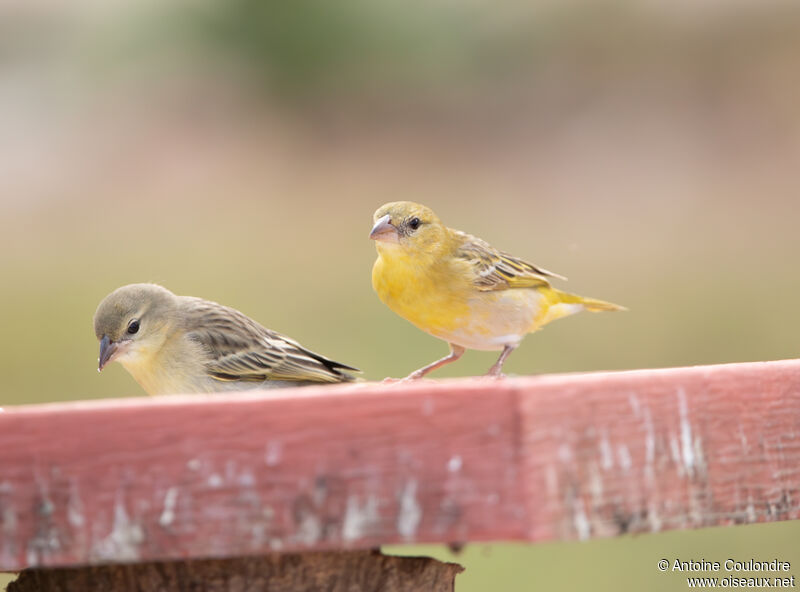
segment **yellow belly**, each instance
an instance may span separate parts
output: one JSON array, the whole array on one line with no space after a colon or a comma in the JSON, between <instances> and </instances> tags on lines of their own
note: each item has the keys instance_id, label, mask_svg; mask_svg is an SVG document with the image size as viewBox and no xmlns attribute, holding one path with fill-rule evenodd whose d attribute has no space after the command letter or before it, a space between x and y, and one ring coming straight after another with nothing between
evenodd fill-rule
<instances>
[{"instance_id":1,"label":"yellow belly","mask_svg":"<svg viewBox=\"0 0 800 592\"><path fill-rule=\"evenodd\" d=\"M441 338L469 349L486 350L499 350L507 346L517 346L526 334L537 329L536 321L542 306L543 299L540 293L533 289L517 289L492 292L478 292L466 302L471 313L465 322L453 330L436 335Z\"/></svg>"},{"instance_id":2,"label":"yellow belly","mask_svg":"<svg viewBox=\"0 0 800 592\"><path fill-rule=\"evenodd\" d=\"M448 286L448 278L436 278L400 261L392 261L389 265L380 256L373 267L373 287L381 300L394 312L426 331L451 330L463 322L470 312L465 302L456 296Z\"/></svg>"},{"instance_id":3,"label":"yellow belly","mask_svg":"<svg viewBox=\"0 0 800 592\"><path fill-rule=\"evenodd\" d=\"M468 279L455 272L439 269L433 272L395 258L388 262L380 256L373 267L373 286L380 298L389 308L421 329L441 339L469 349L488 350L500 350L507 345L516 346L527 333L537 328L537 319L544 303L544 297L535 289L520 289L485 292L477 290Z\"/></svg>"}]
</instances>

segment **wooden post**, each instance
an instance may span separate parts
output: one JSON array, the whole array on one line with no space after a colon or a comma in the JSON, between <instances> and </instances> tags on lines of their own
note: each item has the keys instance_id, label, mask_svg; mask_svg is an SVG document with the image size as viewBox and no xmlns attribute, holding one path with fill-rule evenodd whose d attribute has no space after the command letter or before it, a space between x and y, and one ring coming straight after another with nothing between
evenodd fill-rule
<instances>
[{"instance_id":1,"label":"wooden post","mask_svg":"<svg viewBox=\"0 0 800 592\"><path fill-rule=\"evenodd\" d=\"M95 567L28 569L16 581L10 584L7 592L158 592L191 590L195 592L239 592L244 590L279 592L317 592L321 590L332 592L453 592L455 575L464 570L460 566L423 557L395 557L367 551L348 551L275 554L260 557L105 565Z\"/></svg>"},{"instance_id":2,"label":"wooden post","mask_svg":"<svg viewBox=\"0 0 800 592\"><path fill-rule=\"evenodd\" d=\"M673 369L531 377L500 380L473 379L394 384L362 384L246 393L112 400L6 408L0 415L0 570L38 569L24 578L97 578L195 568L173 561L233 560L224 566L265 579L302 553L301 563L338 557L343 566L373 562L368 573L406 569L395 561L357 552L392 543L449 543L575 539L706 526L795 519L800 517L800 366L799 360ZM343 555L311 555L319 551L353 551ZM213 562L195 567L212 571L224 563ZM118 562L137 567L97 568ZM82 573L48 570L78 567Z\"/></svg>"}]
</instances>

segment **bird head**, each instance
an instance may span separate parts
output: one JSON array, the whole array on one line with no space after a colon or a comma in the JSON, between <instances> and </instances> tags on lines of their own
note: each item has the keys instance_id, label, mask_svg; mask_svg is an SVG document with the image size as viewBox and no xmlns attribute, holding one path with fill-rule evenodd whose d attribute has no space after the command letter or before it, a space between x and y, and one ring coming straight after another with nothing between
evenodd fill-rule
<instances>
[{"instance_id":1,"label":"bird head","mask_svg":"<svg viewBox=\"0 0 800 592\"><path fill-rule=\"evenodd\" d=\"M374 214L374 225L368 237L375 241L379 252L384 252L400 248L407 253L434 254L445 244L448 234L448 230L431 209L423 205L412 202L403 201L384 204Z\"/></svg>"},{"instance_id":2,"label":"bird head","mask_svg":"<svg viewBox=\"0 0 800 592\"><path fill-rule=\"evenodd\" d=\"M94 317L94 331L100 343L99 363L98 370L102 370L108 362L117 360L123 363L132 362L151 352L157 351L163 344L166 338L165 326L169 323L170 313L176 306L176 296L168 290L155 284L130 284L117 289L110 294L99 304Z\"/></svg>"}]
</instances>

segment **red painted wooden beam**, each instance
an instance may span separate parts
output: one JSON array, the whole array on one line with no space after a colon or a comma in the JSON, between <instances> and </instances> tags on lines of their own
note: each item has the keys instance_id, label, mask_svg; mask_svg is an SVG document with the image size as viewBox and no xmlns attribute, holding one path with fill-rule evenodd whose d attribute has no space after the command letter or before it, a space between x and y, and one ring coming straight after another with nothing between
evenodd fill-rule
<instances>
[{"instance_id":1,"label":"red painted wooden beam","mask_svg":"<svg viewBox=\"0 0 800 592\"><path fill-rule=\"evenodd\" d=\"M645 531L800 518L800 360L690 368L532 377L501 380L474 379L389 385L371 384L279 390L258 393L182 396L10 407L0 413L0 570L106 562L237 556L283 550L368 548L386 543L572 539Z\"/></svg>"}]
</instances>

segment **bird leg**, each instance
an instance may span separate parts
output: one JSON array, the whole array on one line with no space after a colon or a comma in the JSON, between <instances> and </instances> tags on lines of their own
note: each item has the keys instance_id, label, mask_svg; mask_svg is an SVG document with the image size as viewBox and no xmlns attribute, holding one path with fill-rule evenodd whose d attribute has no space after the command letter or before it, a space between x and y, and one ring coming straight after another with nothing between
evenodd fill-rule
<instances>
[{"instance_id":1,"label":"bird leg","mask_svg":"<svg viewBox=\"0 0 800 592\"><path fill-rule=\"evenodd\" d=\"M495 364L491 367L487 373L487 376L498 377L503 377L502 368L504 363L510 354L517 346L513 346L505 345L504 348Z\"/></svg>"},{"instance_id":2,"label":"bird leg","mask_svg":"<svg viewBox=\"0 0 800 592\"><path fill-rule=\"evenodd\" d=\"M451 354L440 359L411 373L403 380L415 380L421 378L430 372L440 367L455 361L461 357L465 351L466 348L450 343Z\"/></svg>"}]
</instances>

